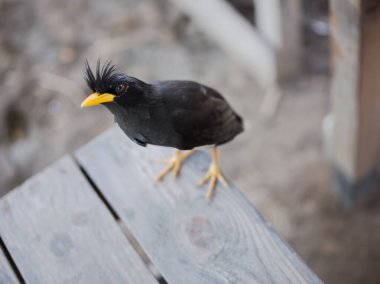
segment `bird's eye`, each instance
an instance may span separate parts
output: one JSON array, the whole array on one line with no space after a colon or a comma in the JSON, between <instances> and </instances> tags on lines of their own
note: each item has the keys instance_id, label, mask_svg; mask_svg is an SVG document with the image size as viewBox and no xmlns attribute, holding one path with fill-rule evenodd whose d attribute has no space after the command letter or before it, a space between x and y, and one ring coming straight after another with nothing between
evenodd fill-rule
<instances>
[{"instance_id":1,"label":"bird's eye","mask_svg":"<svg viewBox=\"0 0 380 284\"><path fill-rule=\"evenodd\" d=\"M119 84L116 88L116 91L119 93L124 92L126 88L127 87L123 84Z\"/></svg>"}]
</instances>

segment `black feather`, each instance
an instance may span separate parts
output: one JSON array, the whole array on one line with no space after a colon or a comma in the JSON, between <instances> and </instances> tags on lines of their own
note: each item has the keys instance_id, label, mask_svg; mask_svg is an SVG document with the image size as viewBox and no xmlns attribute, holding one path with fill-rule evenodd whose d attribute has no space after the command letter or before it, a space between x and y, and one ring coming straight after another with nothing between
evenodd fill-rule
<instances>
[{"instance_id":1,"label":"black feather","mask_svg":"<svg viewBox=\"0 0 380 284\"><path fill-rule=\"evenodd\" d=\"M220 145L232 140L235 136L243 131L242 118L234 111L223 97L215 90L209 87L190 81L162 81L155 84L164 101L164 104L167 110L165 118L170 121L174 131L182 136L181 143L176 147L180 149L191 149L198 146L215 144Z\"/></svg>"}]
</instances>

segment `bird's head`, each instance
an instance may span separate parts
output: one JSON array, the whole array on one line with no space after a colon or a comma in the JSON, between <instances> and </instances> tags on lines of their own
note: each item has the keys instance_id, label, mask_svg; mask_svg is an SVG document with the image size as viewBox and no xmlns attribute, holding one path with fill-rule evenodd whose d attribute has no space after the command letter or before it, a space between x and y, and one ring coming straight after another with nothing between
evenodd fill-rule
<instances>
[{"instance_id":1,"label":"bird's head","mask_svg":"<svg viewBox=\"0 0 380 284\"><path fill-rule=\"evenodd\" d=\"M143 93L146 84L143 82L137 79L118 72L113 64L110 61L106 62L101 68L99 59L98 61L95 74L93 73L87 61L86 62L86 76L85 78L88 86L92 92L81 104L81 107L85 107L108 103L116 103L125 106L130 105L140 97L139 95Z\"/></svg>"}]
</instances>

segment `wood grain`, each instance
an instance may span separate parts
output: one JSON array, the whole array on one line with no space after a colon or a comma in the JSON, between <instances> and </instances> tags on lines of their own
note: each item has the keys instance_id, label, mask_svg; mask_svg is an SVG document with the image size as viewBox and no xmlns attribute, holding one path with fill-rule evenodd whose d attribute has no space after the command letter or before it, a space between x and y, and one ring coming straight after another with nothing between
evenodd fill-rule
<instances>
[{"instance_id":1,"label":"wood grain","mask_svg":"<svg viewBox=\"0 0 380 284\"><path fill-rule=\"evenodd\" d=\"M17 279L17 278L4 254L0 247L0 283L3 284L12 284L19 283L19 281Z\"/></svg>"},{"instance_id":2,"label":"wood grain","mask_svg":"<svg viewBox=\"0 0 380 284\"><path fill-rule=\"evenodd\" d=\"M125 237L108 210L98 197L71 158L66 157L29 180L24 184L0 200L0 234L22 275L27 283L157 283Z\"/></svg>"},{"instance_id":3,"label":"wood grain","mask_svg":"<svg viewBox=\"0 0 380 284\"><path fill-rule=\"evenodd\" d=\"M297 255L274 231L255 209L232 184L229 189L217 188L214 198L209 203L205 198L205 189L199 189L194 186L207 170L209 161L203 153L194 154L185 165L178 180L174 181L169 175L163 183L153 183L154 177L163 166L156 161L172 152L171 149L155 147L142 148L134 144L117 128L113 128L78 151L76 155L79 162L140 243L154 264L169 283L320 283L319 279L310 270Z\"/></svg>"}]
</instances>

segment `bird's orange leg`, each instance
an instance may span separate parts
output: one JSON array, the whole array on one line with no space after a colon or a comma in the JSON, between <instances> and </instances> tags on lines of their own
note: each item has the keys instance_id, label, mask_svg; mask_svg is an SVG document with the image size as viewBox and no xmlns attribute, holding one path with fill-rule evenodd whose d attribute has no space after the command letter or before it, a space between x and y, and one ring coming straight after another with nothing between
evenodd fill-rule
<instances>
[{"instance_id":1,"label":"bird's orange leg","mask_svg":"<svg viewBox=\"0 0 380 284\"><path fill-rule=\"evenodd\" d=\"M194 153L194 150L189 150L186 154L182 154L180 150L176 150L176 151L173 157L168 160L169 166L168 166L156 177L156 181L162 181L167 174L172 171L174 171L173 174L174 178L178 177L183 162Z\"/></svg>"},{"instance_id":2,"label":"bird's orange leg","mask_svg":"<svg viewBox=\"0 0 380 284\"><path fill-rule=\"evenodd\" d=\"M220 181L224 187L228 188L228 184L221 171L220 167L218 163L219 157L219 151L216 146L213 149L212 161L210 165L209 169L205 176L198 184L198 186L200 186L208 182L209 182L209 186L207 192L207 199L211 198L215 189L217 182Z\"/></svg>"}]
</instances>

